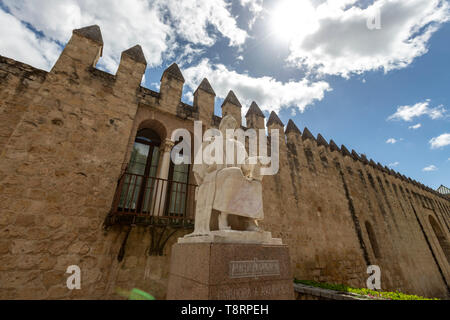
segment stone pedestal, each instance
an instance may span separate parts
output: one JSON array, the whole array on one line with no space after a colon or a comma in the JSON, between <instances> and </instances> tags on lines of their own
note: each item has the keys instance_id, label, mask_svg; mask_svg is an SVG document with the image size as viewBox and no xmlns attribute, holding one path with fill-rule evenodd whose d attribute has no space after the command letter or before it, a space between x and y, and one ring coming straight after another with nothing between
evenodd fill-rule
<instances>
[{"instance_id":1,"label":"stone pedestal","mask_svg":"<svg viewBox=\"0 0 450 320\"><path fill-rule=\"evenodd\" d=\"M279 238L272 238L271 232L263 231L244 231L246 232L231 230L217 230L215 231L211 231L209 235L200 236L196 235L189 234L181 238L178 238L178 243L215 243L254 244L277 245L282 245L282 240Z\"/></svg>"},{"instance_id":2,"label":"stone pedestal","mask_svg":"<svg viewBox=\"0 0 450 320\"><path fill-rule=\"evenodd\" d=\"M172 248L172 254L170 262L170 271L167 295L167 300L262 300L266 299L277 300L289 300L294 298L293 280L290 267L290 259L287 245L246 244L226 243L177 243Z\"/></svg>"}]
</instances>

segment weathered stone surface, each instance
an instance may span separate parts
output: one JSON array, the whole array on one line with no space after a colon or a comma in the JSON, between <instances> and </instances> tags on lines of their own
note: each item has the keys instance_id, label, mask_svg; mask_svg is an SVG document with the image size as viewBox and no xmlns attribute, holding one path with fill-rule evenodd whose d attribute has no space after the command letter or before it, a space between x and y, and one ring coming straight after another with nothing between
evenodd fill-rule
<instances>
[{"instance_id":1,"label":"weathered stone surface","mask_svg":"<svg viewBox=\"0 0 450 320\"><path fill-rule=\"evenodd\" d=\"M136 45L125 51L121 54L124 54L128 56L137 62L142 63L146 65L147 63L144 54L140 45Z\"/></svg>"},{"instance_id":2,"label":"weathered stone surface","mask_svg":"<svg viewBox=\"0 0 450 320\"><path fill-rule=\"evenodd\" d=\"M301 135L301 133L300 131L293 121L290 119L286 127L285 134L287 135L289 133L294 133L300 135Z\"/></svg>"},{"instance_id":3,"label":"weathered stone surface","mask_svg":"<svg viewBox=\"0 0 450 320\"><path fill-rule=\"evenodd\" d=\"M248 117L251 115L256 115L254 116L265 118L264 114L263 113L259 107L256 103L257 102L253 101L250 106L248 111L247 112L245 117L247 118Z\"/></svg>"},{"instance_id":4,"label":"weathered stone surface","mask_svg":"<svg viewBox=\"0 0 450 320\"><path fill-rule=\"evenodd\" d=\"M197 89L196 90L196 91L200 89L206 92L212 94L210 95L216 96L216 95L212 87L207 78L204 78Z\"/></svg>"},{"instance_id":5,"label":"weathered stone surface","mask_svg":"<svg viewBox=\"0 0 450 320\"><path fill-rule=\"evenodd\" d=\"M232 90L230 90L223 102L222 105L223 108L227 103L230 103L240 108L242 108L242 106L238 99L237 98L235 94Z\"/></svg>"},{"instance_id":6,"label":"weathered stone surface","mask_svg":"<svg viewBox=\"0 0 450 320\"><path fill-rule=\"evenodd\" d=\"M22 214L17 216L15 223L18 226L27 227L31 227L35 225L35 223L36 217L33 215L26 214Z\"/></svg>"},{"instance_id":7,"label":"weathered stone surface","mask_svg":"<svg viewBox=\"0 0 450 320\"><path fill-rule=\"evenodd\" d=\"M352 156L348 149L343 145L341 145L341 154L342 152L343 156L347 156L351 157Z\"/></svg>"},{"instance_id":8,"label":"weathered stone surface","mask_svg":"<svg viewBox=\"0 0 450 320\"><path fill-rule=\"evenodd\" d=\"M319 133L317 137L317 143L319 146L323 146L327 147L329 146L327 142L320 133Z\"/></svg>"},{"instance_id":9,"label":"weathered stone surface","mask_svg":"<svg viewBox=\"0 0 450 320\"><path fill-rule=\"evenodd\" d=\"M185 81L185 80L177 64L175 63L173 63L163 72L162 77L163 78L167 76L173 77L174 78L184 83Z\"/></svg>"},{"instance_id":10,"label":"weathered stone surface","mask_svg":"<svg viewBox=\"0 0 450 320\"><path fill-rule=\"evenodd\" d=\"M351 154L354 160L357 161L361 160L361 158L356 151L352 149Z\"/></svg>"},{"instance_id":11,"label":"weathered stone surface","mask_svg":"<svg viewBox=\"0 0 450 320\"><path fill-rule=\"evenodd\" d=\"M245 116L248 128L259 129L265 129L265 117L263 113L257 104L253 101L248 111Z\"/></svg>"},{"instance_id":12,"label":"weathered stone surface","mask_svg":"<svg viewBox=\"0 0 450 320\"><path fill-rule=\"evenodd\" d=\"M4 241L0 241L0 254L4 254L8 253L10 249L11 243L10 241L6 241L2 240Z\"/></svg>"},{"instance_id":13,"label":"weathered stone surface","mask_svg":"<svg viewBox=\"0 0 450 320\"><path fill-rule=\"evenodd\" d=\"M293 287L288 249L286 246L274 246L234 244L176 244L172 249L167 299L173 299L204 300L208 299L233 300L273 299L293 299ZM182 262L193 256L199 257L191 264L191 268L183 268Z\"/></svg>"},{"instance_id":14,"label":"weathered stone surface","mask_svg":"<svg viewBox=\"0 0 450 320\"><path fill-rule=\"evenodd\" d=\"M73 33L80 35L103 45L103 41L101 31L99 26L97 25L94 25L82 28L73 30Z\"/></svg>"},{"instance_id":15,"label":"weathered stone surface","mask_svg":"<svg viewBox=\"0 0 450 320\"><path fill-rule=\"evenodd\" d=\"M314 137L307 127L305 127L303 131L302 139L304 140L311 139L309 140L315 141L315 138Z\"/></svg>"},{"instance_id":16,"label":"weathered stone surface","mask_svg":"<svg viewBox=\"0 0 450 320\"><path fill-rule=\"evenodd\" d=\"M267 127L271 127L270 126L275 124L280 126L283 127L284 127L284 125L283 123L279 118L278 116L273 110L270 114L269 118L267 122Z\"/></svg>"},{"instance_id":17,"label":"weathered stone surface","mask_svg":"<svg viewBox=\"0 0 450 320\"><path fill-rule=\"evenodd\" d=\"M384 169L382 165L378 162L377 165L377 167L380 171L384 171Z\"/></svg>"},{"instance_id":18,"label":"weathered stone surface","mask_svg":"<svg viewBox=\"0 0 450 320\"><path fill-rule=\"evenodd\" d=\"M360 156L363 163L367 165L369 162L365 154L361 154Z\"/></svg>"},{"instance_id":19,"label":"weathered stone surface","mask_svg":"<svg viewBox=\"0 0 450 320\"><path fill-rule=\"evenodd\" d=\"M339 148L333 140L330 140L330 147L331 151L338 151L339 153L340 149Z\"/></svg>"}]
</instances>

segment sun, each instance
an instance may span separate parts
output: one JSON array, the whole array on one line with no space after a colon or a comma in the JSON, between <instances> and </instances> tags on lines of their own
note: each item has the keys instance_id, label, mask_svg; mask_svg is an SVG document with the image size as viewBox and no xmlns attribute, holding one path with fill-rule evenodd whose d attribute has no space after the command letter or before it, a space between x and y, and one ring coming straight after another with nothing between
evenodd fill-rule
<instances>
[{"instance_id":1,"label":"sun","mask_svg":"<svg viewBox=\"0 0 450 320\"><path fill-rule=\"evenodd\" d=\"M294 39L298 40L315 31L318 27L317 13L309 0L280 0L277 4L270 15L270 26L273 34L285 41L290 41Z\"/></svg>"}]
</instances>

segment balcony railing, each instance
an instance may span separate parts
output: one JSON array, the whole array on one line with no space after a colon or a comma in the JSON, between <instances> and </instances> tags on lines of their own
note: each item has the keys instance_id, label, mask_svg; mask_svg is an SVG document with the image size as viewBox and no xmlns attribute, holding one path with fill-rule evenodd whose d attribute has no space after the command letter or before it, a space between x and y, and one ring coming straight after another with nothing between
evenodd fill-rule
<instances>
[{"instance_id":1,"label":"balcony railing","mask_svg":"<svg viewBox=\"0 0 450 320\"><path fill-rule=\"evenodd\" d=\"M110 225L117 223L122 224L137 224L188 227L192 227L194 221L195 211L195 197L196 185L192 184L151 177L128 173L125 173L119 181L116 191L111 212L107 224Z\"/></svg>"}]
</instances>

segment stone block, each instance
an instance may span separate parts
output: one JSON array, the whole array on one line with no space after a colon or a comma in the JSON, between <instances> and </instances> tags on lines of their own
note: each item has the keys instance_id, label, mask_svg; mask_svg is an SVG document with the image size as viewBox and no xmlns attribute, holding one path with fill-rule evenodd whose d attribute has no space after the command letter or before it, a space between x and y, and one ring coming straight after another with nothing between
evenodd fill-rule
<instances>
[{"instance_id":1,"label":"stone block","mask_svg":"<svg viewBox=\"0 0 450 320\"><path fill-rule=\"evenodd\" d=\"M294 294L288 247L283 245L244 244L218 243L177 243L172 248L172 256L170 262L170 269L167 299L218 300L240 300L293 299ZM182 263L190 260L189 264Z\"/></svg>"}]
</instances>

